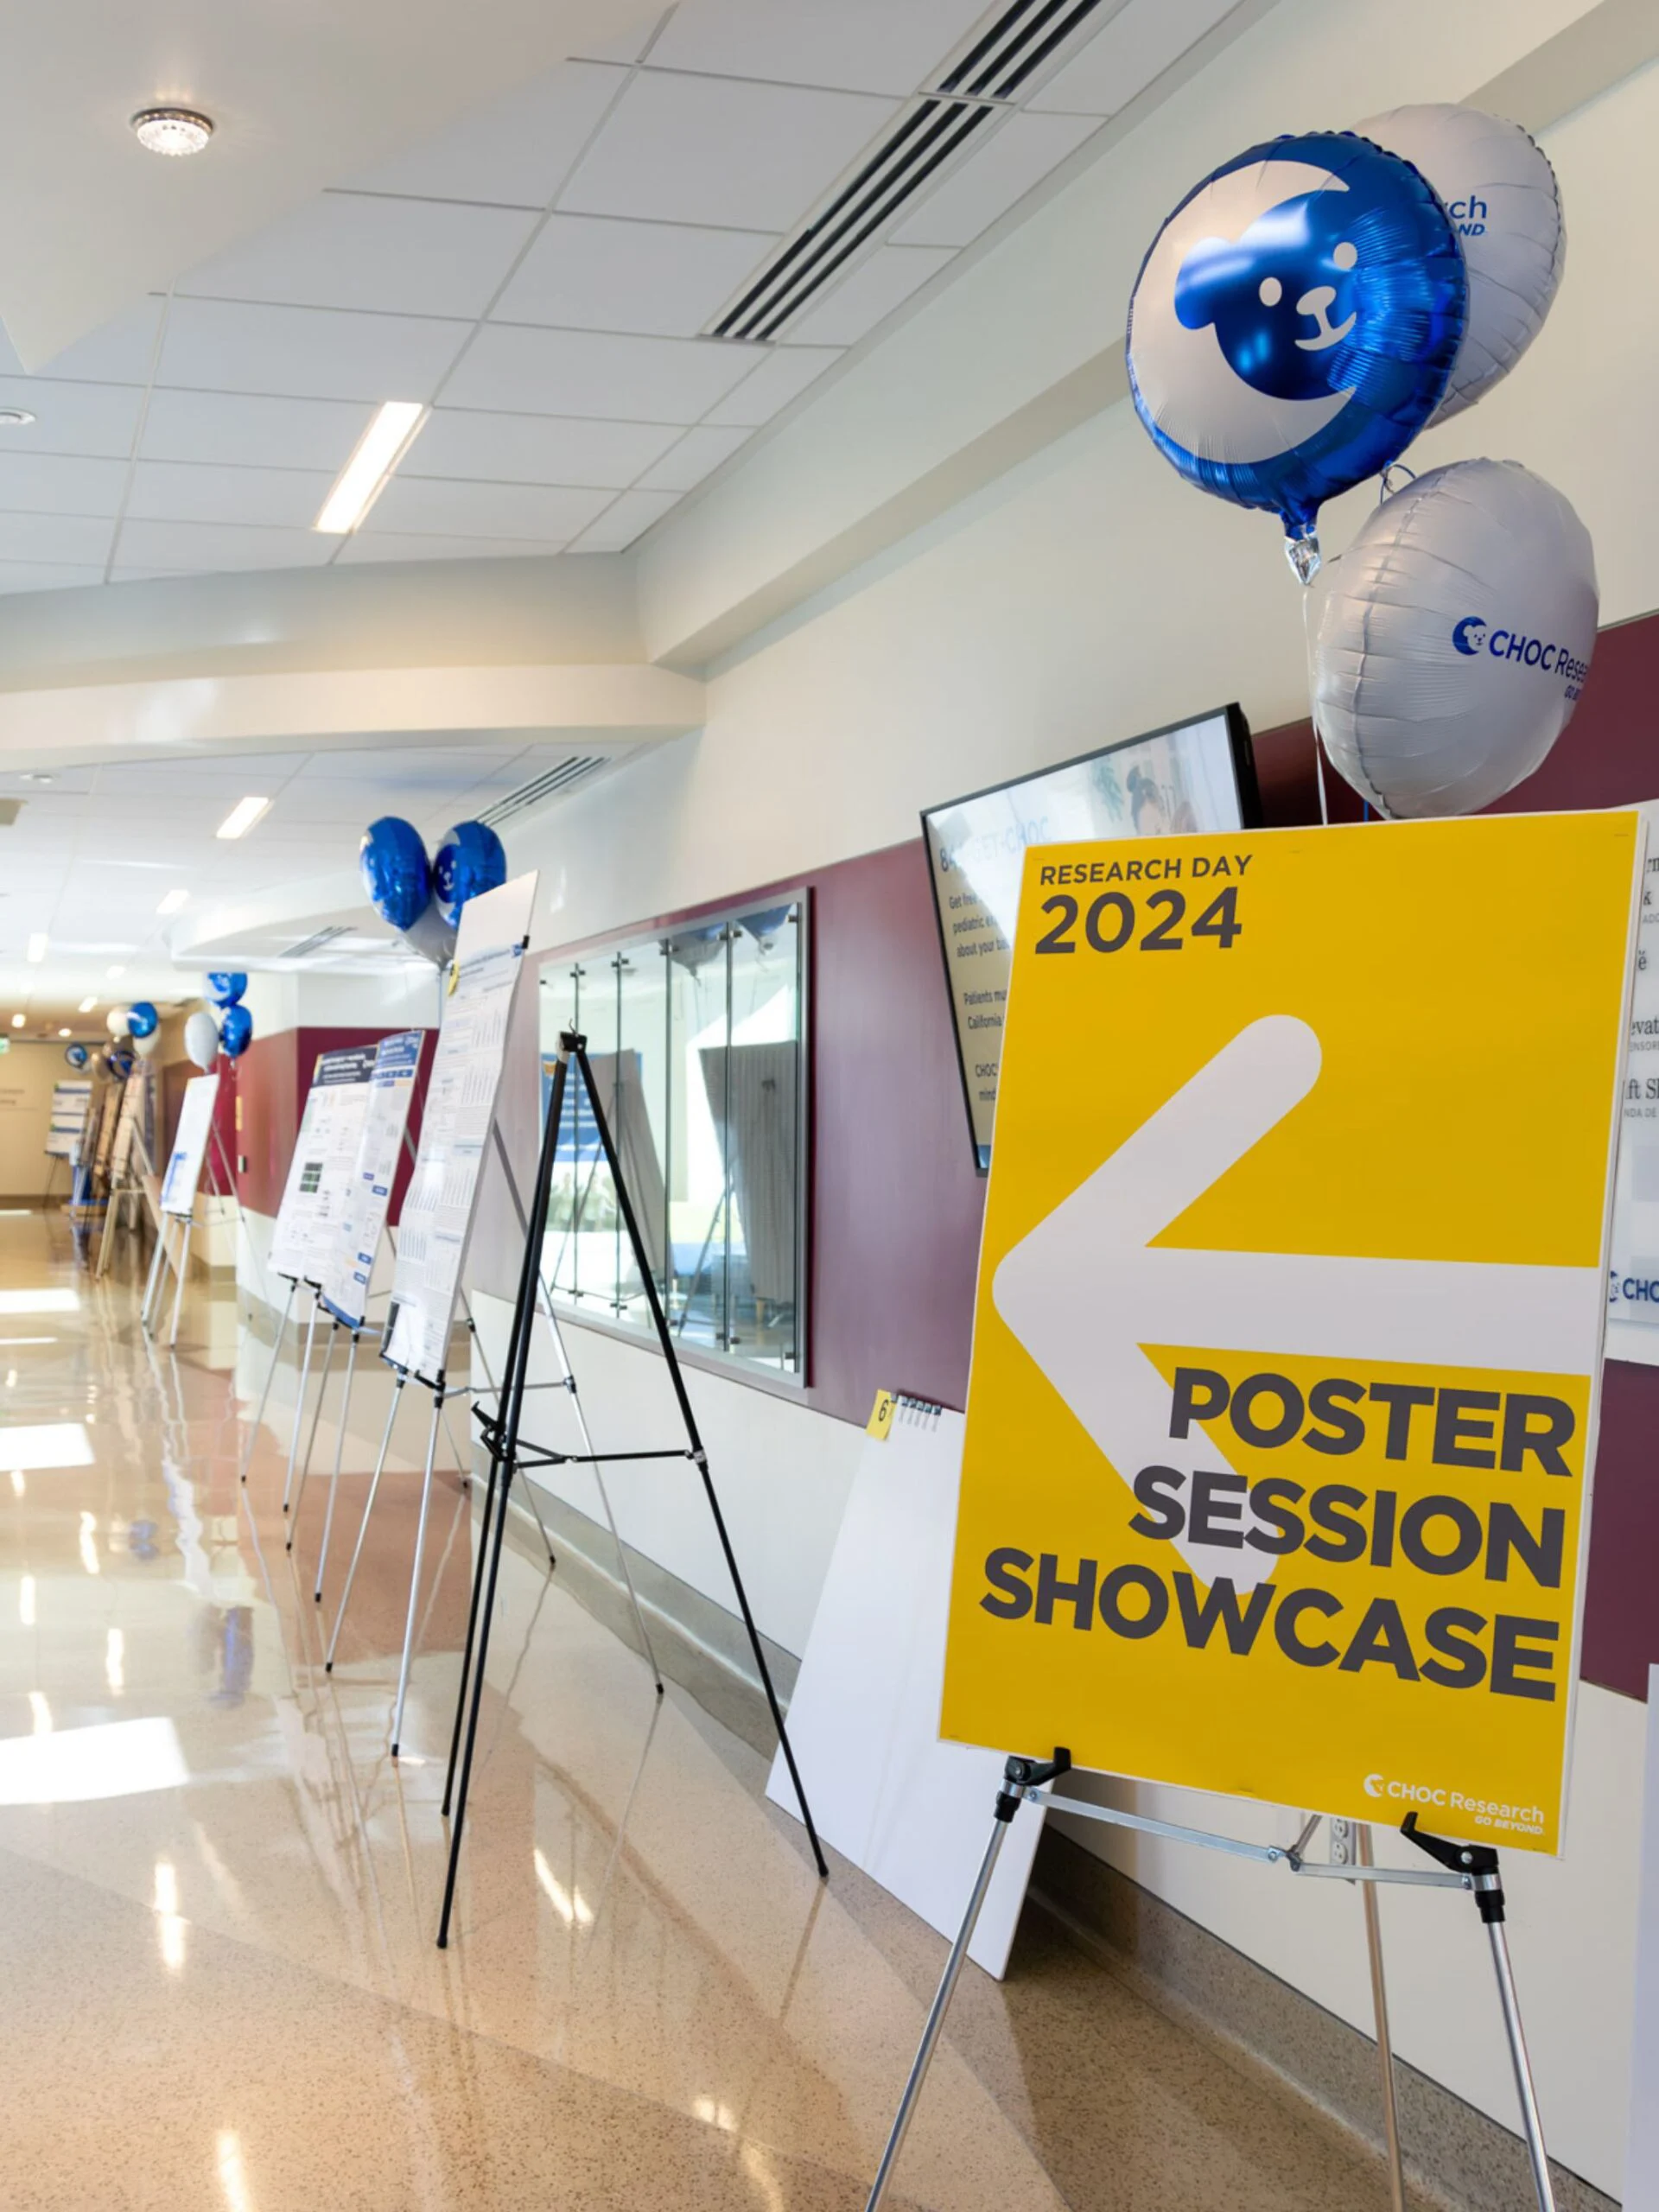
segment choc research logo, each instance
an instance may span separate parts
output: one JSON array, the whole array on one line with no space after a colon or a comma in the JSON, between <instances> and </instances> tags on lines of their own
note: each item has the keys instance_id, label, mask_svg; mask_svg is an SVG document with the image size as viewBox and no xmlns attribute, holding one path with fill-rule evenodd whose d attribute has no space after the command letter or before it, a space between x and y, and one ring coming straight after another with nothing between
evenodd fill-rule
<instances>
[{"instance_id":1,"label":"choc research logo","mask_svg":"<svg viewBox=\"0 0 1659 2212\"><path fill-rule=\"evenodd\" d=\"M1530 1835L1543 1834L1545 1817L1542 1807L1478 1797L1445 1785L1397 1779L1377 1770L1363 1776L1362 1785L1366 1797L1423 1814L1444 1814L1456 1831L1488 1830Z\"/></svg>"},{"instance_id":2,"label":"choc research logo","mask_svg":"<svg viewBox=\"0 0 1659 2212\"><path fill-rule=\"evenodd\" d=\"M1459 653L1470 658L1486 655L1504 663L1559 676L1563 680L1568 697L1576 698L1588 672L1588 662L1577 657L1566 646L1505 626L1492 627L1481 617L1472 615L1458 620L1452 632L1452 642Z\"/></svg>"}]
</instances>

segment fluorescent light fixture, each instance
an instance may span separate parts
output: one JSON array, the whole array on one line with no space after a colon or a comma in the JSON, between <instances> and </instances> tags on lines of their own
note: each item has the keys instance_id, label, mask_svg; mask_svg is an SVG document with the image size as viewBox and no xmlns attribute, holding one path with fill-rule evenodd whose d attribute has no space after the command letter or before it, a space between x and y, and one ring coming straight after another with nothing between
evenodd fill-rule
<instances>
[{"instance_id":1,"label":"fluorescent light fixture","mask_svg":"<svg viewBox=\"0 0 1659 2212\"><path fill-rule=\"evenodd\" d=\"M82 1014L88 1014L94 1010L98 1002L95 995L89 995L79 1002L78 1011Z\"/></svg>"},{"instance_id":2,"label":"fluorescent light fixture","mask_svg":"<svg viewBox=\"0 0 1659 2212\"><path fill-rule=\"evenodd\" d=\"M123 963L110 966L106 972L109 980L118 980L125 974L125 967Z\"/></svg>"},{"instance_id":3,"label":"fluorescent light fixture","mask_svg":"<svg viewBox=\"0 0 1659 2212\"><path fill-rule=\"evenodd\" d=\"M158 905L156 911L159 915L166 916L178 912L188 902L188 892L185 887L175 887L167 893Z\"/></svg>"},{"instance_id":4,"label":"fluorescent light fixture","mask_svg":"<svg viewBox=\"0 0 1659 2212\"><path fill-rule=\"evenodd\" d=\"M240 839L263 817L272 803L268 797L249 796L241 799L214 833L219 840Z\"/></svg>"},{"instance_id":5,"label":"fluorescent light fixture","mask_svg":"<svg viewBox=\"0 0 1659 2212\"><path fill-rule=\"evenodd\" d=\"M346 536L359 527L424 422L429 410L420 403L388 400L379 407L358 445L334 485L313 526L318 532Z\"/></svg>"},{"instance_id":6,"label":"fluorescent light fixture","mask_svg":"<svg viewBox=\"0 0 1659 2212\"><path fill-rule=\"evenodd\" d=\"M28 938L26 957L29 963L39 964L45 960L48 948L48 938L46 932L34 932Z\"/></svg>"},{"instance_id":7,"label":"fluorescent light fixture","mask_svg":"<svg viewBox=\"0 0 1659 2212\"><path fill-rule=\"evenodd\" d=\"M67 1039L71 1037L73 1033L72 1028L66 1027L62 1027L58 1030L58 1034L60 1039Z\"/></svg>"}]
</instances>

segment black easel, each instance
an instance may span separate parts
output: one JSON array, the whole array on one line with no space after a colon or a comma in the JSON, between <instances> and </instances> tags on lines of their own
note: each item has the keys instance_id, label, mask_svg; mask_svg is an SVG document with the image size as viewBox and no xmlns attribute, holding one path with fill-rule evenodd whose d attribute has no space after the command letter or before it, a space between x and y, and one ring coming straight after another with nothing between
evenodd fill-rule
<instances>
[{"instance_id":1,"label":"black easel","mask_svg":"<svg viewBox=\"0 0 1659 2212\"><path fill-rule=\"evenodd\" d=\"M665 1459L688 1459L698 1470L819 1873L827 1879L828 1867L810 1814L780 1707L714 1485L670 1330L589 1060L584 1035L563 1033L541 1145L521 1270L497 1411L477 1418L491 1456L442 1809L454 1821L437 1945L448 1945L505 1521L505 1488L513 1472L532 1466ZM542 1240L561 1132L569 1065L575 1059L613 1182L616 1200L684 1426L685 1446L643 1452L575 1453L520 1447L519 1433L540 1281Z\"/></svg>"}]
</instances>

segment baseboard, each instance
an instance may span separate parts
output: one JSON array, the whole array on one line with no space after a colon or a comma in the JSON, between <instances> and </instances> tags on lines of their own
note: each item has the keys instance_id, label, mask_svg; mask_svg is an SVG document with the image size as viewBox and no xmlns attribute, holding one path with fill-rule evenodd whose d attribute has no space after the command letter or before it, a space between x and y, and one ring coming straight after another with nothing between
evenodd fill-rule
<instances>
[{"instance_id":1,"label":"baseboard","mask_svg":"<svg viewBox=\"0 0 1659 2212\"><path fill-rule=\"evenodd\" d=\"M1089 1953L1150 2000L1226 2047L1235 2059L1262 2069L1379 2152L1383 2139L1376 2048L1372 2039L1050 1826L1042 1836L1032 1891ZM1408 2176L1414 2195L1447 2212L1512 2212L1535 2201L1522 2139L1416 2069L1396 2060L1396 2100ZM1614 2200L1553 2160L1559 2212L1618 2212Z\"/></svg>"}]
</instances>

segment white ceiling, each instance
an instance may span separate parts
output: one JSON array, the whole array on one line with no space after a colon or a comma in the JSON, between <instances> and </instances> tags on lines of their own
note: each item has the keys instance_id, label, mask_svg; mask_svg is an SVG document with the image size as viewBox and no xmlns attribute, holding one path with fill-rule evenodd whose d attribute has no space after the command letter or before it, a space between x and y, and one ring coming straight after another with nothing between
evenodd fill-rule
<instances>
[{"instance_id":1,"label":"white ceiling","mask_svg":"<svg viewBox=\"0 0 1659 2212\"><path fill-rule=\"evenodd\" d=\"M570 754L570 744L469 744L272 754L201 762L155 762L58 771L47 784L0 772L0 798L23 800L16 823L0 830L0 1035L10 1035L12 1014L25 1012L28 1034L53 1033L66 1020L81 1035L103 1034L108 1007L146 996L159 1001L198 992L200 975L175 966L170 947L203 909L351 869L364 827L390 811L411 819L433 849L452 823L474 817ZM239 841L219 841L214 832L239 798L251 794L272 798L271 810ZM175 887L191 894L177 916L160 916L158 904ZM44 963L29 963L26 942L37 931L49 938ZM365 938L389 938L364 906L359 924ZM74 1011L80 998L96 994L99 1007L86 1017ZM275 951L306 933L302 924L272 944Z\"/></svg>"},{"instance_id":2,"label":"white ceiling","mask_svg":"<svg viewBox=\"0 0 1659 2212\"><path fill-rule=\"evenodd\" d=\"M163 574L424 558L622 550L930 280L1233 9L1227 0L1103 0L1090 39L999 123L772 346L699 337L782 237L801 224L988 14L979 0L690 0L634 22L618 0L611 33L433 135L241 238L26 377L0 347L0 406L29 407L37 422L0 435L0 590L35 590ZM311 530L327 490L382 399L430 401L435 411L358 536L343 541ZM208 188L238 138L270 123L238 105L207 155L179 165ZM0 315L19 279L0 249ZM191 88L211 112L215 86L206 77Z\"/></svg>"}]
</instances>

